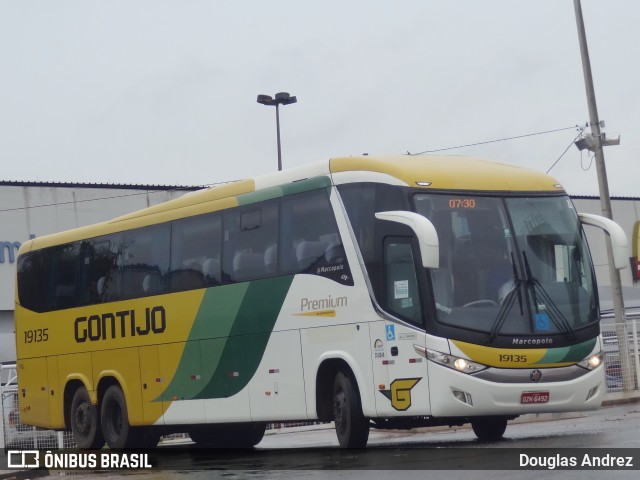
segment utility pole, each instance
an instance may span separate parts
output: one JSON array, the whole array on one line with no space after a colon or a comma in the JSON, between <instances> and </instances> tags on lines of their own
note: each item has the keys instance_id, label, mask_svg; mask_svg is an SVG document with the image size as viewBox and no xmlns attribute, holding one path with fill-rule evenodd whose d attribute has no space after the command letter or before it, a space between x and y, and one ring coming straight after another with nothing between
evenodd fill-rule
<instances>
[{"instance_id":1,"label":"utility pole","mask_svg":"<svg viewBox=\"0 0 640 480\"><path fill-rule=\"evenodd\" d=\"M584 23L580 0L574 0L574 6L581 54L583 70L592 134L588 141L577 147L581 149L586 148L594 152L596 169L598 180L602 212L603 216L609 219L613 219L604 157L603 146L619 144L619 139L609 140L600 132L601 125L598 115ZM628 344L620 272L615 268L610 237L606 235L606 245L610 276L618 345L624 390L628 391L632 389L632 378L628 352Z\"/></svg>"}]
</instances>

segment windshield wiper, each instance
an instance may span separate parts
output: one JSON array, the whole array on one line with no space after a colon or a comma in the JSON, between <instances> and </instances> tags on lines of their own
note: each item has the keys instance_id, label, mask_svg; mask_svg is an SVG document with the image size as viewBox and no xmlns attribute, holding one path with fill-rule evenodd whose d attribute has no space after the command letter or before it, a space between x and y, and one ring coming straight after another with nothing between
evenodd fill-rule
<instances>
[{"instance_id":1,"label":"windshield wiper","mask_svg":"<svg viewBox=\"0 0 640 480\"><path fill-rule=\"evenodd\" d=\"M549 318L560 332L564 333L569 340L575 340L576 336L574 332L566 318L546 291L541 284L532 274L525 250L523 256L525 266L526 282L527 286L531 288L533 302L536 314L540 314L536 293L539 295L544 303L546 312Z\"/></svg>"},{"instance_id":2,"label":"windshield wiper","mask_svg":"<svg viewBox=\"0 0 640 480\"><path fill-rule=\"evenodd\" d=\"M503 302L497 316L492 325L489 335L490 342L493 342L504 323L515 301L516 294L519 302L520 314L523 315L523 306L521 290L521 286L522 282L517 273L513 252L511 252L512 265L513 271L513 285L511 289L508 293Z\"/></svg>"}]
</instances>

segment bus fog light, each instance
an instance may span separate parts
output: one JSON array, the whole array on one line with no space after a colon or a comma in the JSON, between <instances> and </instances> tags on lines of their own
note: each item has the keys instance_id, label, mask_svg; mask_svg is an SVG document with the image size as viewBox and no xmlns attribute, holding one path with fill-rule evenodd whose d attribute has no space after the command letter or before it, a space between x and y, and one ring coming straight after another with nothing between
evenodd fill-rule
<instances>
[{"instance_id":1,"label":"bus fog light","mask_svg":"<svg viewBox=\"0 0 640 480\"><path fill-rule=\"evenodd\" d=\"M452 391L452 392L455 398L460 401L464 403L469 405L473 405L472 398L470 394L466 392L455 390Z\"/></svg>"}]
</instances>

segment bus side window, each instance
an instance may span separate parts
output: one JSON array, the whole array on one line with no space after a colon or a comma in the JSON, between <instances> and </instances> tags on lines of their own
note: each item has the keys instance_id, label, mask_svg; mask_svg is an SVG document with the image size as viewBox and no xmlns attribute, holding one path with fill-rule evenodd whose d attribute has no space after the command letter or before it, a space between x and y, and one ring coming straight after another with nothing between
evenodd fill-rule
<instances>
[{"instance_id":1,"label":"bus side window","mask_svg":"<svg viewBox=\"0 0 640 480\"><path fill-rule=\"evenodd\" d=\"M150 227L141 228L127 233L124 238L122 251L123 255L122 276L123 297L128 298L157 294L165 291L165 279L169 269L169 253L170 227L168 223Z\"/></svg>"},{"instance_id":2,"label":"bus side window","mask_svg":"<svg viewBox=\"0 0 640 480\"><path fill-rule=\"evenodd\" d=\"M225 283L241 282L265 278L279 274L277 266L278 252L279 208L279 201L275 200L246 205L224 215L224 237L222 267L222 275Z\"/></svg>"},{"instance_id":3,"label":"bus side window","mask_svg":"<svg viewBox=\"0 0 640 480\"><path fill-rule=\"evenodd\" d=\"M320 275L348 285L353 285L344 249L337 227L327 190L316 190L283 198L283 209L281 230L282 246L281 269L288 273L304 273Z\"/></svg>"},{"instance_id":4,"label":"bus side window","mask_svg":"<svg viewBox=\"0 0 640 480\"><path fill-rule=\"evenodd\" d=\"M80 242L76 242L52 249L50 258L51 262L49 272L49 287L48 285L49 299L48 306L50 310L54 310L70 308L77 306L78 300L76 293L76 278L78 269L77 267L80 256Z\"/></svg>"},{"instance_id":5,"label":"bus side window","mask_svg":"<svg viewBox=\"0 0 640 480\"><path fill-rule=\"evenodd\" d=\"M384 263L386 289L386 301L389 311L417 325L422 325L422 319L419 292L414 254L410 240L390 238L385 240Z\"/></svg>"},{"instance_id":6,"label":"bus side window","mask_svg":"<svg viewBox=\"0 0 640 480\"><path fill-rule=\"evenodd\" d=\"M218 214L206 214L174 221L172 226L171 255L171 265L169 279L170 291L181 291L219 285L221 281L221 242L222 216Z\"/></svg>"},{"instance_id":7,"label":"bus side window","mask_svg":"<svg viewBox=\"0 0 640 480\"><path fill-rule=\"evenodd\" d=\"M29 252L19 257L18 261L17 276L19 299L21 305L26 308L38 312L42 312L46 310L47 289L46 284L47 278L46 273L49 254L49 250L40 250L33 252Z\"/></svg>"},{"instance_id":8,"label":"bus side window","mask_svg":"<svg viewBox=\"0 0 640 480\"><path fill-rule=\"evenodd\" d=\"M117 296L116 291L118 244L113 241L116 236L109 236L96 238L88 240L82 242L82 254L80 262L81 280L78 287L79 291L80 305L87 305L101 303Z\"/></svg>"}]
</instances>

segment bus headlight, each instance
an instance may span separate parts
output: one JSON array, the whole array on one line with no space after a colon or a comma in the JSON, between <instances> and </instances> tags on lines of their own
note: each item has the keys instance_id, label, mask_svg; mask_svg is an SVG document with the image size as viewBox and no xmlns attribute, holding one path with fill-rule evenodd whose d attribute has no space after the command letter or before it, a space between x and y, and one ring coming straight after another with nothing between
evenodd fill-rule
<instances>
[{"instance_id":1,"label":"bus headlight","mask_svg":"<svg viewBox=\"0 0 640 480\"><path fill-rule=\"evenodd\" d=\"M603 356L601 352L599 352L588 357L582 361L578 363L578 365L588 370L592 370L600 366L603 362Z\"/></svg>"},{"instance_id":2,"label":"bus headlight","mask_svg":"<svg viewBox=\"0 0 640 480\"><path fill-rule=\"evenodd\" d=\"M476 373L487 368L487 366L473 361L452 355L433 350L415 347L417 352L434 362L460 372L469 374Z\"/></svg>"}]
</instances>

